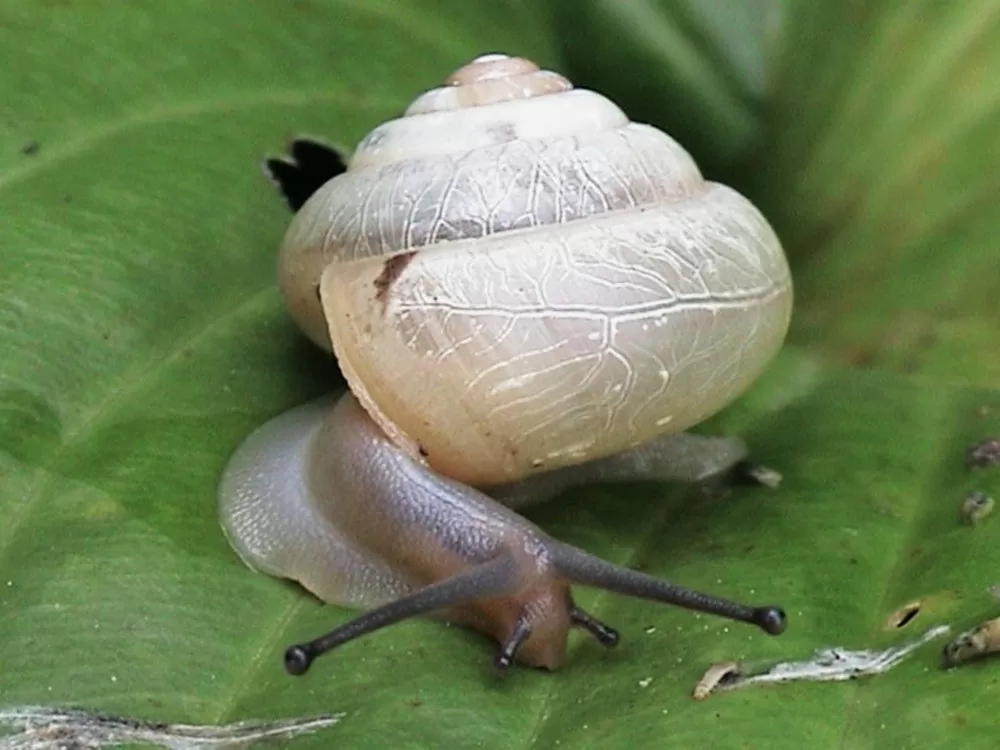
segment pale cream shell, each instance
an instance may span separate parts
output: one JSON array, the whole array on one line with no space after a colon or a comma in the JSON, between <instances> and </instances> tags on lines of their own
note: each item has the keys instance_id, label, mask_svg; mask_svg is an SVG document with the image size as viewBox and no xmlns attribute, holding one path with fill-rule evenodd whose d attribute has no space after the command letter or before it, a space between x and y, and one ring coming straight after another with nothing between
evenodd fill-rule
<instances>
[{"instance_id":1,"label":"pale cream shell","mask_svg":"<svg viewBox=\"0 0 1000 750\"><path fill-rule=\"evenodd\" d=\"M791 279L780 241L752 203L727 187L704 181L691 157L669 136L651 127L630 122L614 104L594 92L561 89L523 98L486 77L499 99L455 111L449 94L425 95L417 113L379 126L361 142L347 173L332 180L307 202L289 228L281 253L281 287L293 317L316 342L333 347L354 394L395 443L449 477L476 485L515 481L527 475L615 453L701 422L745 391L779 349L787 332L792 302Z\"/></svg>"}]
</instances>

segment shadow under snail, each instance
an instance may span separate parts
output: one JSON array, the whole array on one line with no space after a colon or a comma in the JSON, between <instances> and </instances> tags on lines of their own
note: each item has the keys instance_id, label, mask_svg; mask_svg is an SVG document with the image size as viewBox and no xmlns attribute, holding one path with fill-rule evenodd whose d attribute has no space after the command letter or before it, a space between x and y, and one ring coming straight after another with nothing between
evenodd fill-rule
<instances>
[{"instance_id":1,"label":"shadow under snail","mask_svg":"<svg viewBox=\"0 0 1000 750\"><path fill-rule=\"evenodd\" d=\"M236 450L220 482L220 516L227 538L245 563L262 572L296 581L324 601L367 611L314 641L287 649L286 670L302 675L317 655L403 619L428 613L483 632L498 641L497 666L520 663L554 669L564 661L569 627L580 626L611 647L618 633L574 605L571 585L594 587L749 622L774 635L785 630L785 614L776 606L753 607L702 594L608 562L556 540L514 511L583 483L628 480L697 481L727 473L746 459L742 440L683 433L736 399L761 373L785 340L792 306L791 277L779 240L759 210L733 189L706 180L681 145L656 128L631 122L614 103L522 58L485 54L459 69L440 87L420 95L401 117L378 126L362 139L344 171L331 150L322 188L285 194L298 210L279 251L279 285L291 316L310 338L336 356L350 391L296 408L259 428ZM272 162L274 177L295 171L290 163Z\"/></svg>"}]
</instances>

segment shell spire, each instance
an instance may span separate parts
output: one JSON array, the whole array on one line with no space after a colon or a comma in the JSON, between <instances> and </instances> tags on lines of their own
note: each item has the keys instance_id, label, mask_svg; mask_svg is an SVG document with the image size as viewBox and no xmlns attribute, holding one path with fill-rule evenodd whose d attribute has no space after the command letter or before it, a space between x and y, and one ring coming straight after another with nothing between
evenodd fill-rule
<instances>
[{"instance_id":1,"label":"shell spire","mask_svg":"<svg viewBox=\"0 0 1000 750\"><path fill-rule=\"evenodd\" d=\"M613 102L594 92L577 88L566 78L527 59L494 53L477 57L448 76L442 85L419 94L400 117L381 124L362 138L347 167L352 171L415 159L431 159L513 141L576 135L622 127L628 123L627 117Z\"/></svg>"},{"instance_id":2,"label":"shell spire","mask_svg":"<svg viewBox=\"0 0 1000 750\"><path fill-rule=\"evenodd\" d=\"M568 90L574 87L569 80L555 72L541 69L538 65L528 59L500 54L488 54L477 57L448 76L443 86L423 93L406 109L405 116L462 109L520 99L525 99Z\"/></svg>"}]
</instances>

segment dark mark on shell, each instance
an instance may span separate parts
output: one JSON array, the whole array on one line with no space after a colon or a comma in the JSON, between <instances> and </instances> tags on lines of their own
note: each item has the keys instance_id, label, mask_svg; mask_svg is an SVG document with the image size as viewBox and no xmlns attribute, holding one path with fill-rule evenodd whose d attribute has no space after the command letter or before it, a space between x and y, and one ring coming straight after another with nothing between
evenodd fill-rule
<instances>
[{"instance_id":1,"label":"dark mark on shell","mask_svg":"<svg viewBox=\"0 0 1000 750\"><path fill-rule=\"evenodd\" d=\"M400 276L412 260L417 251L407 251L386 258L381 272L374 281L375 292L375 299L382 304L384 309L389 293L393 284Z\"/></svg>"}]
</instances>

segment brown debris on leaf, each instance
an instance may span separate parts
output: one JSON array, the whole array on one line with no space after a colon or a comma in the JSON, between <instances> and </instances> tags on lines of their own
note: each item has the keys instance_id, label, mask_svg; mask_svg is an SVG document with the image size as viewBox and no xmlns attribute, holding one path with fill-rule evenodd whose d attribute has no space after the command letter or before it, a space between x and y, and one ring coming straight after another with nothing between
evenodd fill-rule
<instances>
[{"instance_id":1,"label":"brown debris on leaf","mask_svg":"<svg viewBox=\"0 0 1000 750\"><path fill-rule=\"evenodd\" d=\"M993 654L1000 653L1000 617L986 621L970 630L963 632L945 646L942 654L945 668L955 667Z\"/></svg>"},{"instance_id":2,"label":"brown debris on leaf","mask_svg":"<svg viewBox=\"0 0 1000 750\"><path fill-rule=\"evenodd\" d=\"M994 511L994 500L983 492L975 491L968 494L964 499L960 506L959 513L961 520L965 523L971 525L975 525L979 523L989 516Z\"/></svg>"},{"instance_id":3,"label":"brown debris on leaf","mask_svg":"<svg viewBox=\"0 0 1000 750\"><path fill-rule=\"evenodd\" d=\"M967 468L986 468L1000 465L1000 438L995 437L980 441L968 447L965 453L965 460Z\"/></svg>"},{"instance_id":4,"label":"brown debris on leaf","mask_svg":"<svg viewBox=\"0 0 1000 750\"><path fill-rule=\"evenodd\" d=\"M693 698L700 701L706 698L723 683L733 680L741 675L741 668L738 662L732 661L726 661L711 665L693 690Z\"/></svg>"}]
</instances>

